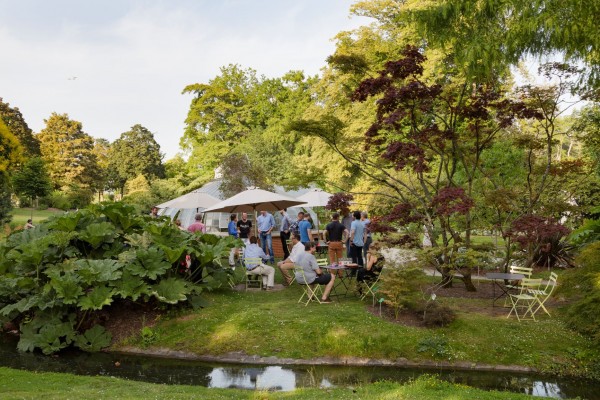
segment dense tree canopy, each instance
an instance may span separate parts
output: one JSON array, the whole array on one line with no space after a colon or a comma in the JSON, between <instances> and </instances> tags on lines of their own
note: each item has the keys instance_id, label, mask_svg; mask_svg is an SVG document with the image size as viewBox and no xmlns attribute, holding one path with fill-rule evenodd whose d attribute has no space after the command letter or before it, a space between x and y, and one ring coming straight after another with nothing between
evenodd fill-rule
<instances>
[{"instance_id":1,"label":"dense tree canopy","mask_svg":"<svg viewBox=\"0 0 600 400\"><path fill-rule=\"evenodd\" d=\"M12 207L10 199L11 193L9 172L17 166L22 160L22 148L16 136L12 134L4 123L0 118L0 224L10 221L11 218L9 213Z\"/></svg>"},{"instance_id":2,"label":"dense tree canopy","mask_svg":"<svg viewBox=\"0 0 600 400\"><path fill-rule=\"evenodd\" d=\"M55 187L56 188L72 185L87 187L93 186L98 172L97 160L93 152L93 138L84 132L80 122L69 119L67 114L53 113L46 121L46 126L38 135L42 157L48 167L48 171Z\"/></svg>"},{"instance_id":3,"label":"dense tree canopy","mask_svg":"<svg viewBox=\"0 0 600 400\"><path fill-rule=\"evenodd\" d=\"M127 181L142 175L149 181L156 179L165 177L165 170L162 161L163 156L160 152L160 146L156 141L153 134L146 128L139 124L135 124L129 131L122 133L119 139L112 143L108 156L108 178L113 184L115 188L122 188Z\"/></svg>"},{"instance_id":4,"label":"dense tree canopy","mask_svg":"<svg viewBox=\"0 0 600 400\"><path fill-rule=\"evenodd\" d=\"M469 0L403 1L397 0L396 3L405 3L406 12L395 15L398 23L414 23L427 42L428 46L441 46L453 56L453 60L464 68L470 75L487 78L511 65L515 65L527 55L544 56L562 54L567 61L585 63L589 68L589 81L598 84L600 77L600 35L598 35L597 18L600 13L600 0L511 0L507 1L485 0Z\"/></svg>"},{"instance_id":5,"label":"dense tree canopy","mask_svg":"<svg viewBox=\"0 0 600 400\"><path fill-rule=\"evenodd\" d=\"M0 96L0 117L12 134L16 136L24 149L27 156L31 157L40 155L40 146L39 142L34 136L32 131L27 124L18 108L12 107L7 103L3 102L3 100Z\"/></svg>"},{"instance_id":6,"label":"dense tree canopy","mask_svg":"<svg viewBox=\"0 0 600 400\"><path fill-rule=\"evenodd\" d=\"M25 196L33 201L38 198L43 197L49 194L52 188L52 185L44 163L42 159L38 157L28 159L21 169L13 174L13 185L15 193L21 196Z\"/></svg>"}]
</instances>

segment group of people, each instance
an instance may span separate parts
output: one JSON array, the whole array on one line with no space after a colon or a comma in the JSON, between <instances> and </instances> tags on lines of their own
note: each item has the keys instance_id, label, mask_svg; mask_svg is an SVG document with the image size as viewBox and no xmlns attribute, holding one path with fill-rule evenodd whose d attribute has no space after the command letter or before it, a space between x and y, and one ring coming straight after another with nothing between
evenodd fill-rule
<instances>
[{"instance_id":1,"label":"group of people","mask_svg":"<svg viewBox=\"0 0 600 400\"><path fill-rule=\"evenodd\" d=\"M282 274L284 286L289 286L293 280L290 271L300 267L303 272L297 269L294 278L301 284L317 284L325 286L321 302L330 302L329 295L335 283L335 274L326 273L318 265L315 255L317 244L313 241L312 224L309 213L299 212L295 221L290 218L286 209L278 210L281 216L279 230L284 257L277 265ZM347 254L357 266L357 281L373 280L381 269L383 261L376 245L370 250L372 240L367 213L357 211L352 214L352 220L347 227L339 221L339 213L333 213L331 222L326 226L325 233L330 264L334 264L343 258L343 247L346 242ZM272 244L272 232L276 227L274 216L265 211L261 211L257 219L257 229L260 239L261 247L258 246L258 237L252 236L247 239L253 224L247 220L247 213L242 214L242 221L237 221L237 215L232 214L228 229L229 235L243 239L246 245L244 252L244 258L259 258L264 261L259 264L247 263L246 268L251 274L262 275L264 290L271 290L274 285L275 269L266 263L274 264L274 254ZM235 249L230 253L229 262L232 267L235 261ZM290 237L292 246L288 248Z\"/></svg>"},{"instance_id":2,"label":"group of people","mask_svg":"<svg viewBox=\"0 0 600 400\"><path fill-rule=\"evenodd\" d=\"M313 225L309 213L299 212L295 221L289 216L286 209L279 210L281 218L278 226L273 215L263 209L255 222L258 236L252 234L253 223L248 218L248 214L244 211L239 221L236 214L231 214L228 226L228 235L244 242L244 249L232 249L229 255L229 265L234 269L236 253L243 251L243 258L261 259L260 264L245 263L248 272L262 277L264 291L273 289L275 276L272 231L278 228L284 256L277 266L283 277L283 286L289 286L294 279L289 272L296 268L295 279L302 284L317 284L325 286L321 302L330 303L329 296L335 282L335 274L326 273L318 265L315 255L317 247L312 234ZM357 281L373 279L380 270L383 260L376 246L370 247L372 240L369 228L370 221L366 212L355 211L351 215L348 211L340 223L340 214L334 213L325 230L325 239L328 246L328 253L330 265L336 263L344 257L344 242L346 246L346 257L351 258L353 263L358 265L358 269L351 271L357 275ZM197 213L194 222L186 228L190 232L206 232L206 227L202 222L202 214ZM157 217L157 210L153 208L151 215ZM291 240L292 245L290 250L287 242ZM182 229L181 223L174 222Z\"/></svg>"}]
</instances>

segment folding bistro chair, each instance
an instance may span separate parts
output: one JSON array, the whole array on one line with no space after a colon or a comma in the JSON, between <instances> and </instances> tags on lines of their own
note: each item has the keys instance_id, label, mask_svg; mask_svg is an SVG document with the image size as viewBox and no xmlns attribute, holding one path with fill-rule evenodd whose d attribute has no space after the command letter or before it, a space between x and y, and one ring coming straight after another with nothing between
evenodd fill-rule
<instances>
[{"instance_id":1,"label":"folding bistro chair","mask_svg":"<svg viewBox=\"0 0 600 400\"><path fill-rule=\"evenodd\" d=\"M322 290L321 285L317 284L306 284L300 283L296 280L303 290L302 295L298 301L298 303L304 302L305 295L306 297L305 305L306 307L311 301L315 301L321 304L320 296L323 294ZM306 278L304 273L304 269L300 266L294 266L294 274L298 273L303 277L303 281L306 282Z\"/></svg>"},{"instance_id":2,"label":"folding bistro chair","mask_svg":"<svg viewBox=\"0 0 600 400\"><path fill-rule=\"evenodd\" d=\"M250 258L244 258L244 281L246 291L250 287L254 286L262 289L263 283L262 275L253 274L248 270L247 265L258 265L262 264L262 259L259 257L254 257Z\"/></svg>"},{"instance_id":3,"label":"folding bistro chair","mask_svg":"<svg viewBox=\"0 0 600 400\"><path fill-rule=\"evenodd\" d=\"M545 308L544 304L551 296L553 292L557 285L557 280L558 276L556 273L552 272L546 286L543 290L537 289L529 289L528 292L536 297L536 303L532 311L532 315L534 315L541 309L549 316L551 316L547 309Z\"/></svg>"},{"instance_id":4,"label":"folding bistro chair","mask_svg":"<svg viewBox=\"0 0 600 400\"><path fill-rule=\"evenodd\" d=\"M514 312L518 320L533 319L535 322L535 317L533 311L533 307L537 304L536 295L530 293L530 290L538 290L543 280L539 279L524 278L521 282L521 290L519 294L511 294L509 295L512 306L507 318ZM530 318L526 318L529 313Z\"/></svg>"},{"instance_id":5,"label":"folding bistro chair","mask_svg":"<svg viewBox=\"0 0 600 400\"><path fill-rule=\"evenodd\" d=\"M532 272L533 274L533 269L528 267L524 267L512 265L509 268L509 273L514 274L519 274L524 275L525 278L531 278ZM508 291L512 290L516 292L520 292L521 288L520 281L515 283L510 283L505 285L506 290ZM505 307L510 304L508 304L509 299L508 296L505 299L504 305Z\"/></svg>"},{"instance_id":6,"label":"folding bistro chair","mask_svg":"<svg viewBox=\"0 0 600 400\"><path fill-rule=\"evenodd\" d=\"M368 295L372 295L373 305L374 307L376 303L376 292L379 290L380 286L380 280L384 269L383 267L377 276L372 282L364 281L362 282L366 288L361 297L361 300L364 300Z\"/></svg>"}]
</instances>

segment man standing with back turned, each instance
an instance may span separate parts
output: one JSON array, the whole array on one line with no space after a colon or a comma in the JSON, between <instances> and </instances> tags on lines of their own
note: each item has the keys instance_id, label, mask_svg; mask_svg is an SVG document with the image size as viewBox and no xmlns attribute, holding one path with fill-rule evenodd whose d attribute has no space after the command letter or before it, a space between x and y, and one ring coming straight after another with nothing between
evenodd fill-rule
<instances>
[{"instance_id":1,"label":"man standing with back turned","mask_svg":"<svg viewBox=\"0 0 600 400\"><path fill-rule=\"evenodd\" d=\"M275 226L275 222L274 218L271 214L266 211L262 210L259 215L257 219L257 224L260 237L261 244L262 250L266 253L268 247L270 262L274 264L274 256L272 242L272 235L271 233Z\"/></svg>"}]
</instances>

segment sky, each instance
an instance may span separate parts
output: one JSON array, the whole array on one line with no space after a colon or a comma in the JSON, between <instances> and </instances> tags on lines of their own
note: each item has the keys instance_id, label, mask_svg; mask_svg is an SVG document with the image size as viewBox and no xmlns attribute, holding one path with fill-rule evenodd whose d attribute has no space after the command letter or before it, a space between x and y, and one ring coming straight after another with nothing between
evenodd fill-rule
<instances>
[{"instance_id":1,"label":"sky","mask_svg":"<svg viewBox=\"0 0 600 400\"><path fill-rule=\"evenodd\" d=\"M325 60L335 49L334 37L339 31L350 30L371 21L363 17L350 16L349 10L354 0L53 0L0 0L0 97L12 107L18 107L31 129L36 133L45 127L45 120L54 112L67 115L83 124L83 130L94 137L107 139L112 142L138 122L153 132L167 161L180 151L179 143L192 96L181 94L185 86L195 83L205 83L219 74L219 68L231 64L255 69L259 75L278 77L290 70L302 70L311 75L317 74L325 64Z\"/></svg>"}]
</instances>

